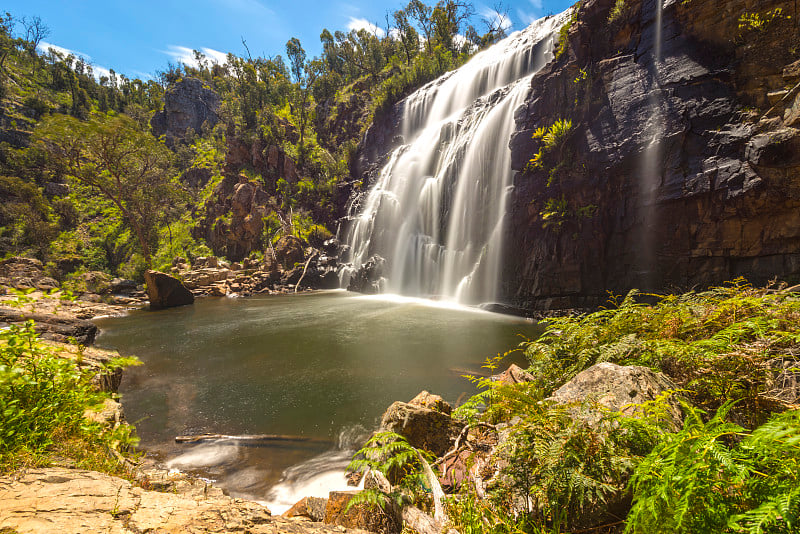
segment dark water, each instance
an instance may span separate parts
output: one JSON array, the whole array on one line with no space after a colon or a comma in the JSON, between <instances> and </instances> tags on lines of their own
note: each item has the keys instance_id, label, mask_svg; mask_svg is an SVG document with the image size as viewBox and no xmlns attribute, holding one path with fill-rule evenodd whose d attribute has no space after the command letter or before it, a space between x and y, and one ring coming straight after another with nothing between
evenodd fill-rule
<instances>
[{"instance_id":1,"label":"dark water","mask_svg":"<svg viewBox=\"0 0 800 534\"><path fill-rule=\"evenodd\" d=\"M283 296L269 296L244 299L215 298L201 299L192 306L153 312L140 310L125 317L97 320L101 332L97 345L137 355L146 365L126 370L121 389L126 417L136 424L143 449L174 466L213 478L236 495L269 500L270 490L289 467L312 459L313 470L320 471L318 454L336 449L342 435L352 437L375 427L385 408L395 400L408 400L424 389L437 393L452 403L475 391L461 375L465 372L480 372L483 360L515 347L524 336L533 337L539 328L528 321L479 311L445 307L414 300L359 297L341 291ZM226 434L283 434L314 439L247 446L224 441L197 446L174 443L176 435L207 433Z\"/></svg>"}]
</instances>

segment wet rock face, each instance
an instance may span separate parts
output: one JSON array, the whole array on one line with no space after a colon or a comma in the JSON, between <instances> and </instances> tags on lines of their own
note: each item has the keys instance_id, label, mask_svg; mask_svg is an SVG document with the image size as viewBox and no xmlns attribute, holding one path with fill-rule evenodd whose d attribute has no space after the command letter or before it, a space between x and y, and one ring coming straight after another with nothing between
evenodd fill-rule
<instances>
[{"instance_id":1,"label":"wet rock face","mask_svg":"<svg viewBox=\"0 0 800 534\"><path fill-rule=\"evenodd\" d=\"M777 276L795 280L800 274L800 135L793 123L797 96L784 89L800 81L790 50L800 45L794 3L784 0L663 2L661 60L655 61L656 3L650 0L627 0L623 13L615 22L607 23L613 0L587 0L569 32L569 51L534 76L528 101L516 112L517 129L511 140L512 162L517 173L509 209L501 299L527 309L580 308L604 304L609 290L621 294L634 287L647 290L713 285L742 275L759 284ZM571 119L574 128L543 168L529 169L528 162L540 147L532 132L562 119ZM780 8L793 17L776 19L765 32L739 29L739 18L743 12L764 11Z\"/></svg>"},{"instance_id":2,"label":"wet rock face","mask_svg":"<svg viewBox=\"0 0 800 534\"><path fill-rule=\"evenodd\" d=\"M157 137L164 135L168 145L172 146L177 141L183 139L188 129L192 128L196 133L202 130L204 123L212 128L219 120L217 113L220 103L219 96L212 90L204 86L202 80L191 78L187 78L176 83L169 88L165 94L164 109L154 115L151 121L151 128Z\"/></svg>"},{"instance_id":3,"label":"wet rock face","mask_svg":"<svg viewBox=\"0 0 800 534\"><path fill-rule=\"evenodd\" d=\"M347 289L350 291L368 294L377 294L383 291L382 285L384 271L386 264L385 259L378 255L374 255L352 275Z\"/></svg>"}]
</instances>

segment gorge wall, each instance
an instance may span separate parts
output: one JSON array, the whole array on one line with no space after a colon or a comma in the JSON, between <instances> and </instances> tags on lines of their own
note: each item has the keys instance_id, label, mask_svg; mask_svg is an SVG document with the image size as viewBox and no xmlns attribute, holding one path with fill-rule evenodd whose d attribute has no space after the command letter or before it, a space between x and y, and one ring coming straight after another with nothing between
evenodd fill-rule
<instances>
[{"instance_id":1,"label":"gorge wall","mask_svg":"<svg viewBox=\"0 0 800 534\"><path fill-rule=\"evenodd\" d=\"M511 139L513 169L517 171L507 217L500 299L528 309L596 306L606 301L609 291L623 293L632 288L659 290L708 286L741 276L759 284L776 277L790 281L800 280L800 62L799 8L794 0L665 0L661 14L657 0L584 0L569 27L565 51L533 77L528 98L515 115L517 128ZM534 132L571 121L547 146ZM528 163L539 152L539 164Z\"/></svg>"}]
</instances>

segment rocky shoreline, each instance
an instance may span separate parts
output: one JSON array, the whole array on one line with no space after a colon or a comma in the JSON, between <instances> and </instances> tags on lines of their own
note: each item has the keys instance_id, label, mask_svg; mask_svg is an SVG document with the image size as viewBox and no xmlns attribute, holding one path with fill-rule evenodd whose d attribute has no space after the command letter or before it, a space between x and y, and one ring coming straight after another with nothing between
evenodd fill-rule
<instances>
[{"instance_id":1,"label":"rocky shoreline","mask_svg":"<svg viewBox=\"0 0 800 534\"><path fill-rule=\"evenodd\" d=\"M24 469L0 477L0 531L27 533L84 532L132 533L139 532L221 532L243 531L253 533L322 534L363 531L313 520L305 514L295 512L289 517L273 516L264 504L230 497L206 481L166 469L150 460L136 464L111 451L123 464L129 479L77 468L69 458L55 458L50 467ZM95 317L124 314L147 305L147 296L142 287L125 281L110 281L99 273L86 273L87 291L77 295L62 289L57 281L45 275L41 261L25 258L14 258L0 262L0 328L33 320L40 338L62 357L79 361L82 368L97 369L97 388L115 394L122 378L122 369L109 374L100 372L104 365L119 353L92 347L98 328L89 320ZM85 413L86 418L115 428L126 423L121 403L108 398L100 409ZM215 285L199 284L194 288L202 294ZM202 267L223 270L228 267L223 264L216 267ZM124 293L111 292L124 287Z\"/></svg>"}]
</instances>

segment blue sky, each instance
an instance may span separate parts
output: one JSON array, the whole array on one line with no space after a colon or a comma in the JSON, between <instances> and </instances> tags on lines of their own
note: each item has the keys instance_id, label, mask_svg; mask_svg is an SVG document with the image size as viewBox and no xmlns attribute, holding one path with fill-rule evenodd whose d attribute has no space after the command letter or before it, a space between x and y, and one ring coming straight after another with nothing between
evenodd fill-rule
<instances>
[{"instance_id":1,"label":"blue sky","mask_svg":"<svg viewBox=\"0 0 800 534\"><path fill-rule=\"evenodd\" d=\"M245 39L253 56L272 56L285 53L285 42L292 37L298 37L311 57L320 52L319 35L322 29L341 30L373 23L385 27L385 13L404 7L408 0L297 0L287 1L265 0L197 0L191 1L163 0L159 2L151 0L128 1L109 0L6 0L1 8L17 18L39 16L52 32L45 42L84 56L101 74L110 68L132 77L149 77L166 66L168 61L176 62L188 57L192 49L203 50L210 57L223 57L226 52L246 55L241 40ZM561 12L572 4L573 0L506 0L502 3L508 10L512 30L520 29L535 19L548 14ZM473 1L479 14L495 6L495 0Z\"/></svg>"}]
</instances>

